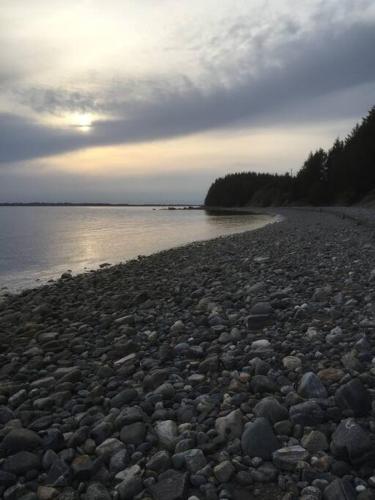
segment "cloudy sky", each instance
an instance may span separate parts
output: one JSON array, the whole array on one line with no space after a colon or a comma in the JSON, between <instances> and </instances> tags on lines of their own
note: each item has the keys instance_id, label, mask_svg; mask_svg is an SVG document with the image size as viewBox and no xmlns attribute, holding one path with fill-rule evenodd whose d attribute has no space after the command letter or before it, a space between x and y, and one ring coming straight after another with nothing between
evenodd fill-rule
<instances>
[{"instance_id":1,"label":"cloudy sky","mask_svg":"<svg viewBox=\"0 0 375 500\"><path fill-rule=\"evenodd\" d=\"M182 0L0 0L0 201L201 202L212 180L227 172L248 170L282 172L298 170L309 151L319 146L328 147L336 136L344 137L375 102L375 1L369 0Z\"/></svg>"}]
</instances>

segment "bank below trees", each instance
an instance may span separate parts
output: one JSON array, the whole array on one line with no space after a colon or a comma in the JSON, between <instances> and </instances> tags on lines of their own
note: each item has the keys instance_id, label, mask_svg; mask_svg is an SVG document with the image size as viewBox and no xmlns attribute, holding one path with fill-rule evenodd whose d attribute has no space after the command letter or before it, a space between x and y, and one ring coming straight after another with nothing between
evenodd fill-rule
<instances>
[{"instance_id":1,"label":"bank below trees","mask_svg":"<svg viewBox=\"0 0 375 500\"><path fill-rule=\"evenodd\" d=\"M375 200L375 105L360 124L356 125L351 132L344 140L336 139L330 150L326 152L321 148L309 155L302 167L294 177L289 174L282 175L248 172L229 174L224 177L216 179L210 187L205 200L205 206L242 206L246 205L263 206L277 206L293 204L329 205L337 204L350 205L373 195Z\"/></svg>"}]
</instances>

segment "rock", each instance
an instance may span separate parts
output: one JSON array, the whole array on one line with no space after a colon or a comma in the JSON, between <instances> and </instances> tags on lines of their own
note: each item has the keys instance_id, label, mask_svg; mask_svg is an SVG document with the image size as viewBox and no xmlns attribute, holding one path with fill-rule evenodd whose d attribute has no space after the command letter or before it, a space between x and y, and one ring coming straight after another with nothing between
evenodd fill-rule
<instances>
[{"instance_id":1,"label":"rock","mask_svg":"<svg viewBox=\"0 0 375 500\"><path fill-rule=\"evenodd\" d=\"M355 491L350 482L344 479L335 479L332 483L325 488L323 496L323 500L356 500L357 496Z\"/></svg>"},{"instance_id":2,"label":"rock","mask_svg":"<svg viewBox=\"0 0 375 500\"><path fill-rule=\"evenodd\" d=\"M258 339L260 340L253 341L251 345L251 350L257 352L268 351L272 349L271 343L266 339Z\"/></svg>"},{"instance_id":3,"label":"rock","mask_svg":"<svg viewBox=\"0 0 375 500\"><path fill-rule=\"evenodd\" d=\"M1 444L1 449L5 451L9 454L15 453L19 451L32 451L42 446L42 439L33 431L26 429L22 428L18 428L14 429L7 433Z\"/></svg>"},{"instance_id":4,"label":"rock","mask_svg":"<svg viewBox=\"0 0 375 500\"><path fill-rule=\"evenodd\" d=\"M181 320L177 320L171 327L170 330L171 334L176 334L181 333L185 330L185 326L183 322Z\"/></svg>"},{"instance_id":5,"label":"rock","mask_svg":"<svg viewBox=\"0 0 375 500\"><path fill-rule=\"evenodd\" d=\"M232 439L241 437L243 429L243 416L241 411L238 409L231 412L227 415L223 417L218 417L215 422L215 428L219 436L225 439L232 440Z\"/></svg>"},{"instance_id":6,"label":"rock","mask_svg":"<svg viewBox=\"0 0 375 500\"><path fill-rule=\"evenodd\" d=\"M288 419L289 414L287 409L280 404L275 398L271 397L266 397L261 400L254 408L254 412L257 417L265 417L273 424L282 420Z\"/></svg>"},{"instance_id":7,"label":"rock","mask_svg":"<svg viewBox=\"0 0 375 500\"><path fill-rule=\"evenodd\" d=\"M186 451L182 452L185 462L187 468L190 473L195 473L204 467L207 463L206 459L203 453L200 449L191 449Z\"/></svg>"},{"instance_id":8,"label":"rock","mask_svg":"<svg viewBox=\"0 0 375 500\"><path fill-rule=\"evenodd\" d=\"M0 406L0 424L3 425L7 424L9 421L15 418L14 413L11 409L5 406Z\"/></svg>"},{"instance_id":9,"label":"rock","mask_svg":"<svg viewBox=\"0 0 375 500\"><path fill-rule=\"evenodd\" d=\"M118 492L120 500L131 500L143 490L143 483L141 477L134 475L135 476L130 476L123 480L116 488Z\"/></svg>"},{"instance_id":10,"label":"rock","mask_svg":"<svg viewBox=\"0 0 375 500\"><path fill-rule=\"evenodd\" d=\"M39 457L35 454L27 451L21 451L13 455L8 456L5 460L3 466L4 471L18 475L22 475L27 472L33 470L38 470L40 466L40 461Z\"/></svg>"},{"instance_id":11,"label":"rock","mask_svg":"<svg viewBox=\"0 0 375 500\"><path fill-rule=\"evenodd\" d=\"M168 470L159 476L158 482L150 486L150 491L152 496L154 500L184 500L187 487L187 473L181 473L174 470Z\"/></svg>"},{"instance_id":12,"label":"rock","mask_svg":"<svg viewBox=\"0 0 375 500\"><path fill-rule=\"evenodd\" d=\"M73 473L75 479L84 481L90 479L95 473L97 468L97 464L93 461L91 459L88 455L79 455L74 458L72 462L71 466Z\"/></svg>"},{"instance_id":13,"label":"rock","mask_svg":"<svg viewBox=\"0 0 375 500\"><path fill-rule=\"evenodd\" d=\"M71 476L71 472L70 468L65 461L59 458L53 462L48 474L46 482L47 485L55 487L59 487L68 486Z\"/></svg>"},{"instance_id":14,"label":"rock","mask_svg":"<svg viewBox=\"0 0 375 500\"><path fill-rule=\"evenodd\" d=\"M106 440L97 447L95 451L97 456L102 457L104 458L109 457L121 449L124 448L124 444L119 440L115 438L109 438Z\"/></svg>"},{"instance_id":15,"label":"rock","mask_svg":"<svg viewBox=\"0 0 375 500\"><path fill-rule=\"evenodd\" d=\"M155 453L146 464L146 468L147 468L154 471L159 473L164 471L168 469L171 465L171 463L170 456L168 452L164 450Z\"/></svg>"},{"instance_id":16,"label":"rock","mask_svg":"<svg viewBox=\"0 0 375 500\"><path fill-rule=\"evenodd\" d=\"M301 359L295 356L285 356L282 361L284 368L288 369L289 370L295 370L299 369L302 365Z\"/></svg>"},{"instance_id":17,"label":"rock","mask_svg":"<svg viewBox=\"0 0 375 500\"><path fill-rule=\"evenodd\" d=\"M86 500L111 500L111 496L107 489L103 484L98 482L96 482L89 484L89 485L86 492Z\"/></svg>"},{"instance_id":18,"label":"rock","mask_svg":"<svg viewBox=\"0 0 375 500\"><path fill-rule=\"evenodd\" d=\"M38 500L51 500L59 495L59 491L55 488L47 486L39 486L37 490L37 494Z\"/></svg>"},{"instance_id":19,"label":"rock","mask_svg":"<svg viewBox=\"0 0 375 500\"><path fill-rule=\"evenodd\" d=\"M350 418L340 422L332 436L331 445L331 451L336 458L349 459L352 464L360 464L374 459L375 451L372 440L369 435L354 419Z\"/></svg>"},{"instance_id":20,"label":"rock","mask_svg":"<svg viewBox=\"0 0 375 500\"><path fill-rule=\"evenodd\" d=\"M284 470L293 471L295 470L298 463L306 460L309 456L309 452L305 449L299 445L295 445L278 449L272 454L273 462L275 466Z\"/></svg>"},{"instance_id":21,"label":"rock","mask_svg":"<svg viewBox=\"0 0 375 500\"><path fill-rule=\"evenodd\" d=\"M130 444L139 445L144 441L146 433L146 425L142 422L136 422L125 426L121 429L120 436L121 441L126 444Z\"/></svg>"},{"instance_id":22,"label":"rock","mask_svg":"<svg viewBox=\"0 0 375 500\"><path fill-rule=\"evenodd\" d=\"M341 357L341 361L344 367L348 370L358 371L360 372L362 368L362 364L358 358L357 356L357 352L356 350L352 350Z\"/></svg>"},{"instance_id":23,"label":"rock","mask_svg":"<svg viewBox=\"0 0 375 500\"><path fill-rule=\"evenodd\" d=\"M228 482L235 471L235 470L232 464L229 460L226 460L214 467L213 471L216 478L220 483L224 483Z\"/></svg>"},{"instance_id":24,"label":"rock","mask_svg":"<svg viewBox=\"0 0 375 500\"><path fill-rule=\"evenodd\" d=\"M339 381L343 378L344 374L343 370L331 367L329 368L323 369L318 372L318 375L320 379L324 382L330 383L334 383Z\"/></svg>"},{"instance_id":25,"label":"rock","mask_svg":"<svg viewBox=\"0 0 375 500\"><path fill-rule=\"evenodd\" d=\"M262 417L257 417L254 422L247 423L241 438L241 446L244 454L253 457L260 457L266 460L271 459L273 452L280 447L280 444L274 433L272 428L268 420Z\"/></svg>"},{"instance_id":26,"label":"rock","mask_svg":"<svg viewBox=\"0 0 375 500\"><path fill-rule=\"evenodd\" d=\"M125 405L129 404L133 401L138 397L138 392L134 389L129 388L123 390L118 394L111 399L111 406L116 408L120 408Z\"/></svg>"},{"instance_id":27,"label":"rock","mask_svg":"<svg viewBox=\"0 0 375 500\"><path fill-rule=\"evenodd\" d=\"M177 435L177 426L175 422L171 420L167 420L165 421L161 421L156 423L155 428L156 433L161 447L166 449L169 451L174 451Z\"/></svg>"},{"instance_id":28,"label":"rock","mask_svg":"<svg viewBox=\"0 0 375 500\"><path fill-rule=\"evenodd\" d=\"M298 394L299 394L306 399L315 398L327 398L327 392L324 386L317 375L312 372L308 372L303 375L298 388Z\"/></svg>"},{"instance_id":29,"label":"rock","mask_svg":"<svg viewBox=\"0 0 375 500\"><path fill-rule=\"evenodd\" d=\"M365 416L371 411L371 401L370 394L359 379L352 379L352 380L340 387L335 394L335 399L339 407L344 410L348 409L352 410L355 416Z\"/></svg>"},{"instance_id":30,"label":"rock","mask_svg":"<svg viewBox=\"0 0 375 500\"><path fill-rule=\"evenodd\" d=\"M319 451L327 450L329 446L326 436L320 431L313 430L302 438L302 443L303 447L311 453L316 453Z\"/></svg>"},{"instance_id":31,"label":"rock","mask_svg":"<svg viewBox=\"0 0 375 500\"><path fill-rule=\"evenodd\" d=\"M254 393L273 393L277 392L279 388L278 387L270 378L264 375L256 375L251 379L250 386L251 388Z\"/></svg>"},{"instance_id":32,"label":"rock","mask_svg":"<svg viewBox=\"0 0 375 500\"><path fill-rule=\"evenodd\" d=\"M290 407L289 412L290 420L295 424L306 426L314 426L321 423L324 419L324 415L323 411L318 403L314 401L307 401Z\"/></svg>"},{"instance_id":33,"label":"rock","mask_svg":"<svg viewBox=\"0 0 375 500\"><path fill-rule=\"evenodd\" d=\"M158 387L165 381L169 374L168 370L164 369L157 369L150 373L151 374L146 375L143 381L143 385L145 392L149 391L154 390Z\"/></svg>"},{"instance_id":34,"label":"rock","mask_svg":"<svg viewBox=\"0 0 375 500\"><path fill-rule=\"evenodd\" d=\"M326 342L330 344L334 345L341 341L343 337L343 333L342 329L338 326L334 328L330 331L330 332L326 337Z\"/></svg>"}]
</instances>

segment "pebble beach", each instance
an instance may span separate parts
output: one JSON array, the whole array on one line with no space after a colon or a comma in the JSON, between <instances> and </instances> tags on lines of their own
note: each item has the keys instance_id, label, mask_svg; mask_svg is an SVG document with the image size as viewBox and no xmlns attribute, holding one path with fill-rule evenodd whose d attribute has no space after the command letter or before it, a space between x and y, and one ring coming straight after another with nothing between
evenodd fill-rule
<instances>
[{"instance_id":1,"label":"pebble beach","mask_svg":"<svg viewBox=\"0 0 375 500\"><path fill-rule=\"evenodd\" d=\"M55 283L4 298L0 304L0 497L6 500L256 500L369 500L375 498L375 210L359 209L306 210L285 208L274 210L281 220L256 230L192 244L76 276L66 273Z\"/></svg>"}]
</instances>

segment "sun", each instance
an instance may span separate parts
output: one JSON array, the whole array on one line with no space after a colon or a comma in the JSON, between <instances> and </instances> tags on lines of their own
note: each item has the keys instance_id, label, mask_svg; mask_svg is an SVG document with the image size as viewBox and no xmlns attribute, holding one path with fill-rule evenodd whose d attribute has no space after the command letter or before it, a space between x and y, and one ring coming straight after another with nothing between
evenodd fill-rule
<instances>
[{"instance_id":1,"label":"sun","mask_svg":"<svg viewBox=\"0 0 375 500\"><path fill-rule=\"evenodd\" d=\"M70 123L74 126L81 131L86 132L90 130L91 129L94 118L92 114L90 113L82 113L78 112L73 114L72 114L69 119Z\"/></svg>"}]
</instances>

